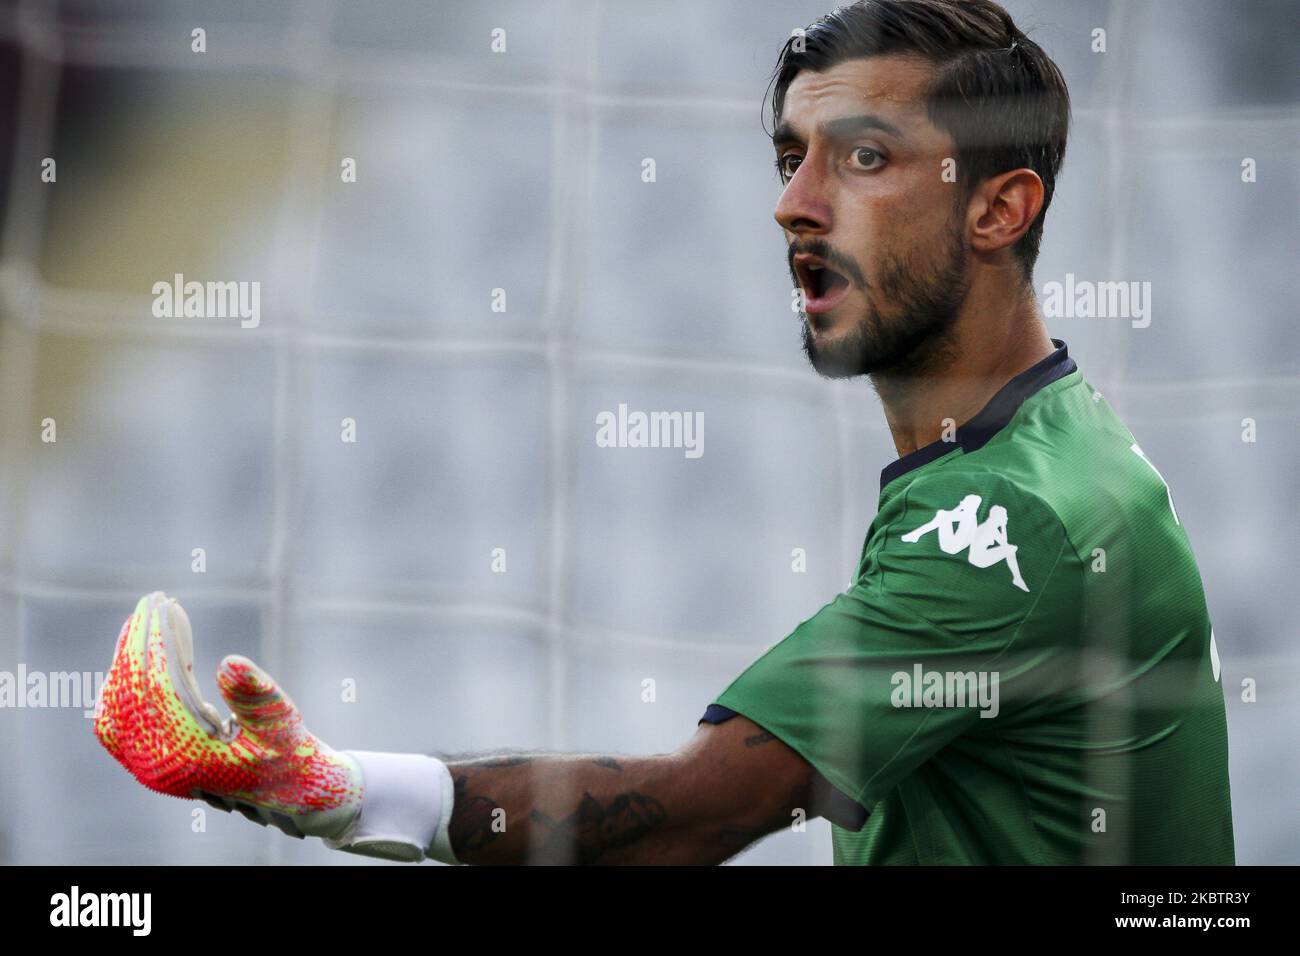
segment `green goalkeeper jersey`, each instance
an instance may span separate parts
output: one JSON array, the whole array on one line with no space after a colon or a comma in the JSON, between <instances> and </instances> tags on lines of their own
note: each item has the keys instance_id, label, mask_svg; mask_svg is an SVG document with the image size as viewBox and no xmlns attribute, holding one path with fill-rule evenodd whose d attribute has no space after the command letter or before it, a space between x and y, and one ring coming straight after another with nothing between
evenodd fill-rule
<instances>
[{"instance_id":1,"label":"green goalkeeper jersey","mask_svg":"<svg viewBox=\"0 0 1300 956\"><path fill-rule=\"evenodd\" d=\"M945 440L917 449L884 469L878 506L851 585L741 673L701 718L715 723L741 713L797 751L833 786L839 805L830 811L835 864L1234 864L1225 708L1216 649L1197 564L1166 483L1104 398L1089 385L1059 339L1054 352L1004 386L976 416Z\"/></svg>"}]
</instances>

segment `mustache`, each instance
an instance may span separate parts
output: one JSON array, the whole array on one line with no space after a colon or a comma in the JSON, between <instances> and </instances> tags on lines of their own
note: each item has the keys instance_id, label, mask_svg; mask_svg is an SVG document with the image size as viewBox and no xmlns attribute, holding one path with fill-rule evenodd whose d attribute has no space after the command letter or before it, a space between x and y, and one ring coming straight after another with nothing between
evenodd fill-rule
<instances>
[{"instance_id":1,"label":"mustache","mask_svg":"<svg viewBox=\"0 0 1300 956\"><path fill-rule=\"evenodd\" d=\"M816 238L790 244L787 251L787 263L792 279L797 287L799 283L793 260L796 255L805 253L820 257L828 267L846 277L851 283L859 288L867 289L867 283L856 261L837 252L826 240Z\"/></svg>"}]
</instances>

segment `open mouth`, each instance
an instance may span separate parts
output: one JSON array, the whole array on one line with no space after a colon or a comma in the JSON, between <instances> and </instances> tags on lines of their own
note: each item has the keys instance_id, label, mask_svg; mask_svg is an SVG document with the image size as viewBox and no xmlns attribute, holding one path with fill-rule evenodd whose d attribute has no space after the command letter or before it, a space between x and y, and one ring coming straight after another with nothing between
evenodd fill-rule
<instances>
[{"instance_id":1,"label":"open mouth","mask_svg":"<svg viewBox=\"0 0 1300 956\"><path fill-rule=\"evenodd\" d=\"M812 313L824 312L832 308L842 300L850 288L850 283L847 277L831 268L819 257L801 254L794 259L795 269L804 298L805 311Z\"/></svg>"}]
</instances>

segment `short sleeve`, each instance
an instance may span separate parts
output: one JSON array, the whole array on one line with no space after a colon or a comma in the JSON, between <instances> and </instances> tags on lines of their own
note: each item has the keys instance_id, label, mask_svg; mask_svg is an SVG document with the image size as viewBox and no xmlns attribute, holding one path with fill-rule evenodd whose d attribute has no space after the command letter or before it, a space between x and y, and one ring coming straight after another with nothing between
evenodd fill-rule
<instances>
[{"instance_id":1,"label":"short sleeve","mask_svg":"<svg viewBox=\"0 0 1300 956\"><path fill-rule=\"evenodd\" d=\"M1062 522L1045 502L997 474L940 470L932 476L920 476L878 517L855 582L741 673L713 703L744 715L791 746L842 793L869 809L928 758L963 734L983 732L1005 714L999 694L1006 677L1020 678L1052 658L1063 637L1057 628L1039 625L1047 607L1078 603L1077 580Z\"/></svg>"}]
</instances>

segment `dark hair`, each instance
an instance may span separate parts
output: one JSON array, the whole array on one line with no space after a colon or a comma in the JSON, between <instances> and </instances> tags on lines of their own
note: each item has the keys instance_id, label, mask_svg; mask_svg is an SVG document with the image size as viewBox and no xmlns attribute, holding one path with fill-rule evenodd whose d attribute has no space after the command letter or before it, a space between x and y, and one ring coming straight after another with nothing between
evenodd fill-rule
<instances>
[{"instance_id":1,"label":"dark hair","mask_svg":"<svg viewBox=\"0 0 1300 956\"><path fill-rule=\"evenodd\" d=\"M1042 210L1013 250L1028 281L1039 251L1044 220L1063 160L1070 121L1070 99L1063 75L1045 51L1017 28L1008 12L991 0L861 0L830 12L785 42L774 71L771 103L775 121L779 124L787 90L797 73L804 70L823 71L848 60L895 53L915 53L937 64L937 75L927 93L930 122L951 135L956 147L961 200L968 199L977 184L994 175L1026 166L1036 172L1045 186Z\"/></svg>"}]
</instances>

